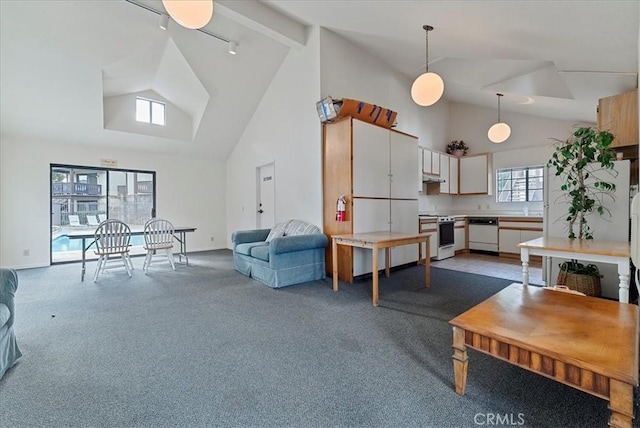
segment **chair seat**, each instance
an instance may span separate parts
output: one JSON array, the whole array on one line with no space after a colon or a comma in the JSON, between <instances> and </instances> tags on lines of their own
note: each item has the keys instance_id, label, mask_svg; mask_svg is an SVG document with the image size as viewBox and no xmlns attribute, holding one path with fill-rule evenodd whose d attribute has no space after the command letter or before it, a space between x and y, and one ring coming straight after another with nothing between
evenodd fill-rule
<instances>
[{"instance_id":1,"label":"chair seat","mask_svg":"<svg viewBox=\"0 0 640 428\"><path fill-rule=\"evenodd\" d=\"M144 247L145 250L153 250L168 249L173 248L173 243L149 243L151 244L146 244Z\"/></svg>"}]
</instances>

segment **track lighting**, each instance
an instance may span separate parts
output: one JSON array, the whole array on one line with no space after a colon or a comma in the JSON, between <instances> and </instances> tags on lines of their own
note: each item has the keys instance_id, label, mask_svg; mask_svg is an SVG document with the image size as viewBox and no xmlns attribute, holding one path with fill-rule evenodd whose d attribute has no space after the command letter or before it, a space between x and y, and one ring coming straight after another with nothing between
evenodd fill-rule
<instances>
[{"instance_id":1,"label":"track lighting","mask_svg":"<svg viewBox=\"0 0 640 428\"><path fill-rule=\"evenodd\" d=\"M229 41L228 46L229 53L233 55L236 55L237 51L237 46L238 46L237 42L231 41Z\"/></svg>"},{"instance_id":2,"label":"track lighting","mask_svg":"<svg viewBox=\"0 0 640 428\"><path fill-rule=\"evenodd\" d=\"M163 30L167 30L169 22L169 18L168 16L164 14L160 14L159 17L159 28L161 28Z\"/></svg>"}]
</instances>

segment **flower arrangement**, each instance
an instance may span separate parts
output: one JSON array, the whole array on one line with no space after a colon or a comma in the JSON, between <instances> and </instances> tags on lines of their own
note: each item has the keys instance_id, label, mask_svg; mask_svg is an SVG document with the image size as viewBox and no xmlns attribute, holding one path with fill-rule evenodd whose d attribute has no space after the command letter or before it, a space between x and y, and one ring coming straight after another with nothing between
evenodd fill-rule
<instances>
[{"instance_id":1,"label":"flower arrangement","mask_svg":"<svg viewBox=\"0 0 640 428\"><path fill-rule=\"evenodd\" d=\"M447 146L446 152L449 154L454 154L457 156L461 156L466 155L466 154L469 149L469 148L463 140L455 140L450 142Z\"/></svg>"}]
</instances>

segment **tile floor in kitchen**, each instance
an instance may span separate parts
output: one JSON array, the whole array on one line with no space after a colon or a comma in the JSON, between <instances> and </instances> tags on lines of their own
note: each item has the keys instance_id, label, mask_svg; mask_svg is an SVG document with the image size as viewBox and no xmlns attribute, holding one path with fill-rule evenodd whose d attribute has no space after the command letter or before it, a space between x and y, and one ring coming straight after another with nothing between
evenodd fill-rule
<instances>
[{"instance_id":1,"label":"tile floor in kitchen","mask_svg":"<svg viewBox=\"0 0 640 428\"><path fill-rule=\"evenodd\" d=\"M520 259L501 257L477 253L465 253L463 254L458 254L454 257L438 261L434 260L431 261L431 266L435 267L455 270L507 279L517 282L522 282L522 267ZM531 261L529 268L529 282L532 284L543 285L541 261Z\"/></svg>"}]
</instances>

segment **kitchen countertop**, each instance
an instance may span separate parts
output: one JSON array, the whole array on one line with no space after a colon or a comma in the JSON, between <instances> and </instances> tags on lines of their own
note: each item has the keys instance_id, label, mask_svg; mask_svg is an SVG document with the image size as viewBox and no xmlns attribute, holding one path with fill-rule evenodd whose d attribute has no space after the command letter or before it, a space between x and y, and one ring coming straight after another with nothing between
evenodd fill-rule
<instances>
[{"instance_id":1,"label":"kitchen countertop","mask_svg":"<svg viewBox=\"0 0 640 428\"><path fill-rule=\"evenodd\" d=\"M490 213L492 212L477 213L453 214L449 212L449 213L436 214L432 213L420 212L418 217L428 217L436 215L448 216L457 217L495 217L500 218L504 217L515 218L524 218L522 219L531 218L542 219L542 212L532 212L526 216L521 212L515 213Z\"/></svg>"}]
</instances>

